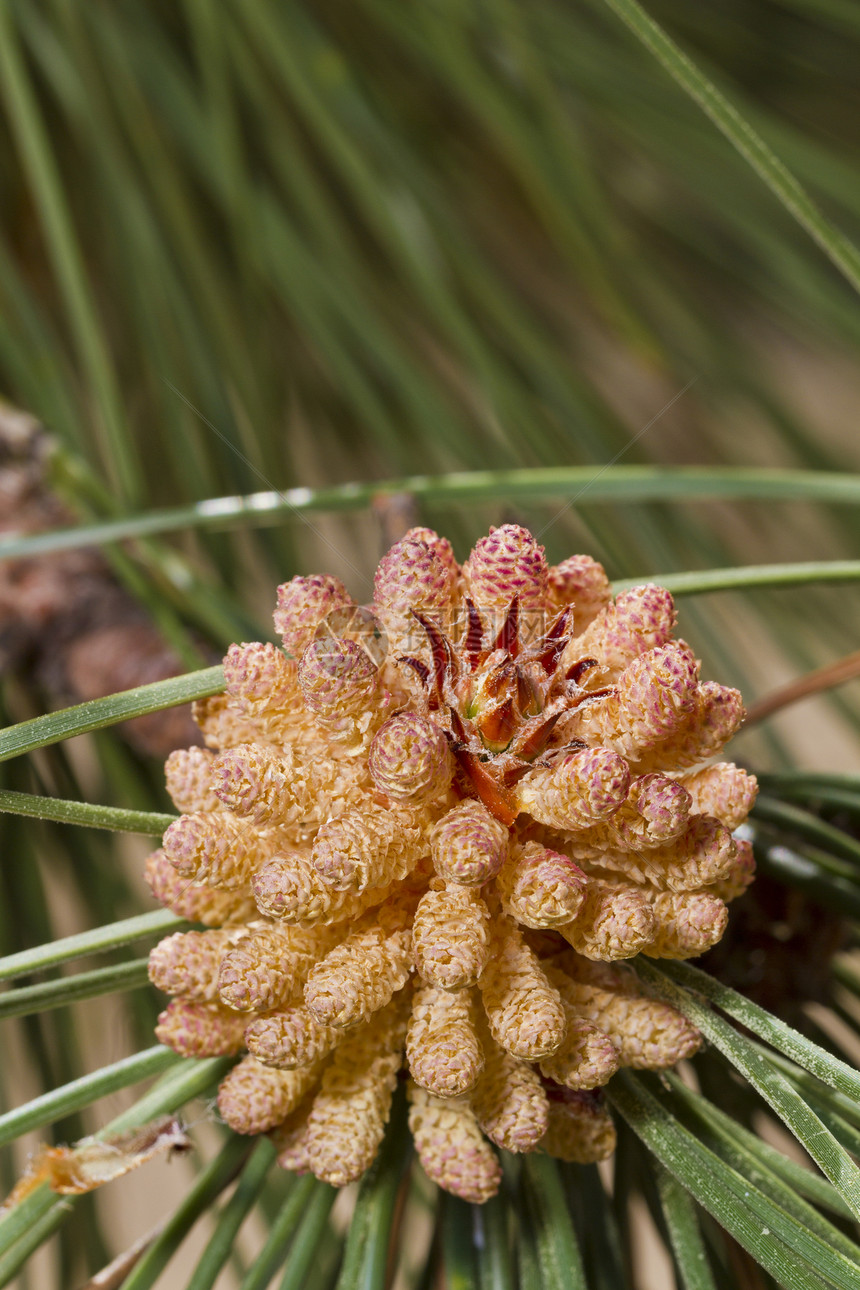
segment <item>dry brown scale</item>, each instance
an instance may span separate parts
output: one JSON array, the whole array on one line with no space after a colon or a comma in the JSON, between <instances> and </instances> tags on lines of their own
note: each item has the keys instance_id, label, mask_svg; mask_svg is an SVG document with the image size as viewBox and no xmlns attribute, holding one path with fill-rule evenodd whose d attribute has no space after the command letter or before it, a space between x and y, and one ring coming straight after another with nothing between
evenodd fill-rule
<instances>
[{"instance_id":1,"label":"dry brown scale","mask_svg":"<svg viewBox=\"0 0 860 1290\"><path fill-rule=\"evenodd\" d=\"M720 940L728 902L747 887L754 871L749 846L731 837L755 801L756 780L737 767L713 760L744 718L738 692L699 679L699 666L686 643L672 639L676 613L667 591L647 584L613 598L602 566L582 555L549 569L542 549L527 530L507 524L480 540L461 569L448 542L429 529L414 529L382 559L371 614L357 609L333 576L297 577L279 589L275 621L286 648L260 643L233 646L226 657L227 695L199 704L196 715L208 748L174 752L167 764L167 785L180 811L147 869L157 899L209 929L170 936L151 953L152 981L174 997L159 1021L158 1037L183 1055L245 1054L220 1086L219 1113L238 1133L272 1133L282 1165L342 1186L362 1175L378 1153L399 1071L408 1069L409 1123L428 1176L458 1196L479 1203L496 1193L502 1173L494 1146L588 1163L612 1152L615 1132L599 1091L619 1066L660 1070L695 1052L701 1037L678 1012L646 995L623 961L639 953L673 959L697 956Z\"/></svg>"},{"instance_id":2,"label":"dry brown scale","mask_svg":"<svg viewBox=\"0 0 860 1290\"><path fill-rule=\"evenodd\" d=\"M52 707L77 704L182 673L184 663L143 609L118 580L101 549L71 547L27 556L7 557L0 561L0 677L14 676L28 688L35 684ZM12 538L72 527L82 522L61 500L53 478L58 444L33 417L0 400L0 537ZM115 729L146 756L162 757L179 743L199 739L188 704L136 717Z\"/></svg>"}]
</instances>

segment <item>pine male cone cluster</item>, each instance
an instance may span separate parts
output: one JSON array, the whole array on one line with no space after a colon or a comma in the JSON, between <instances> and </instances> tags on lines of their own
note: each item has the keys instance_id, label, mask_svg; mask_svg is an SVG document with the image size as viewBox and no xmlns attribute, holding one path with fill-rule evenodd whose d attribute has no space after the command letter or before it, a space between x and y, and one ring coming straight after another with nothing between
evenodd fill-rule
<instances>
[{"instance_id":1,"label":"pine male cone cluster","mask_svg":"<svg viewBox=\"0 0 860 1290\"><path fill-rule=\"evenodd\" d=\"M699 955L721 939L728 903L748 886L754 871L750 847L731 836L753 806L756 780L732 764L713 760L744 718L739 692L699 678L699 662L674 632L673 598L657 585L642 585L613 598L603 567L585 555L551 566L529 531L507 524L481 538L461 568L448 541L426 528L414 528L380 561L371 608L357 607L337 578L299 576L279 588L275 624L285 649L258 642L232 646L225 659L226 693L196 706L206 746L173 752L166 764L167 788L181 813L148 863L148 880L159 901L207 929L172 934L151 952L150 978L173 999L159 1019L158 1038L183 1055L244 1054L220 1085L219 1114L239 1133L273 1135L282 1165L340 1186L361 1177L378 1153L398 1077L408 1071L409 1123L423 1168L443 1189L478 1203L497 1192L502 1171L494 1147L590 1163L611 1154L616 1134L599 1092L619 1066L660 1070L695 1052L701 1037L677 1011L647 995L624 960L639 954L674 960Z\"/></svg>"}]
</instances>

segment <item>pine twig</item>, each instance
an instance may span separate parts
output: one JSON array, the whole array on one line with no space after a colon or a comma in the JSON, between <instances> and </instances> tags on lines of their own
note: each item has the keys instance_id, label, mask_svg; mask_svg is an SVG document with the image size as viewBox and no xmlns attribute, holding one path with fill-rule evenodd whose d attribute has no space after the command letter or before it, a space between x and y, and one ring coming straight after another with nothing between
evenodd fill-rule
<instances>
[{"instance_id":1,"label":"pine twig","mask_svg":"<svg viewBox=\"0 0 860 1290\"><path fill-rule=\"evenodd\" d=\"M785 686L781 687L752 706L748 712L745 728L770 716L797 702L860 677L860 650L801 677Z\"/></svg>"},{"instance_id":2,"label":"pine twig","mask_svg":"<svg viewBox=\"0 0 860 1290\"><path fill-rule=\"evenodd\" d=\"M120 1254L85 1283L79 1290L120 1290L127 1276L145 1252L162 1232L166 1220L161 1220L158 1224L132 1244L129 1248Z\"/></svg>"}]
</instances>

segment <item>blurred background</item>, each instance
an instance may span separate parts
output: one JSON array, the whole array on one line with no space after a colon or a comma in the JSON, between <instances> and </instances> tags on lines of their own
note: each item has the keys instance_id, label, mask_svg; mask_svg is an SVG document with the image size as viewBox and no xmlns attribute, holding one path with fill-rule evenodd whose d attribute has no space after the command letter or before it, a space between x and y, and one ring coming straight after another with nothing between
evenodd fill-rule
<instances>
[{"instance_id":1,"label":"blurred background","mask_svg":"<svg viewBox=\"0 0 860 1290\"><path fill-rule=\"evenodd\" d=\"M860 316L851 287L710 121L601 0L318 1L2 0L0 14L0 526L12 536L116 519L180 507L174 532L6 560L0 571L0 657L4 722L218 660L230 640L270 636L274 586L297 572L333 571L366 600L378 556L415 521L449 534L461 558L490 524L513 520L538 531L552 561L585 549L617 579L729 565L856 556L857 509L801 502L689 498L658 503L580 499L563 483L539 496L513 495L504 471L585 466L597 476L608 463L860 470ZM651 0L650 10L733 102L846 234L860 239L860 9L849 0ZM706 675L741 686L750 701L856 650L860 610L850 588L803 587L683 600L680 629L704 658ZM146 843L5 817L0 915L5 952L150 906L139 873ZM3 787L150 809L166 809L159 760L191 737L182 711L3 765ZM16 1023L18 1071L3 1096L58 1083L150 1038L156 999L138 991L111 1013L99 1002ZM758 769L860 770L860 686L854 683L791 709L739 736L735 755ZM359 483L353 502L203 526L193 503L261 490L328 487ZM375 496L374 482L463 471L491 472L463 501L443 486L420 498ZM91 1197L62 1257L105 1254L129 1234L108 1234ZM59 1141L104 1122L102 1110L55 1127Z\"/></svg>"}]
</instances>

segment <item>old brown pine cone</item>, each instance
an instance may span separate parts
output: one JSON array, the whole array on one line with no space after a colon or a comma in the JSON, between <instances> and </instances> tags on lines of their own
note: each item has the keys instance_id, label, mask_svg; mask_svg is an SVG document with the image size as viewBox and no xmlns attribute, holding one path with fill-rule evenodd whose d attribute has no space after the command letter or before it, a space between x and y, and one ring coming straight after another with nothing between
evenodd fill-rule
<instances>
[{"instance_id":1,"label":"old brown pine cone","mask_svg":"<svg viewBox=\"0 0 860 1290\"><path fill-rule=\"evenodd\" d=\"M297 577L279 589L275 621L286 648L258 642L233 646L225 659L226 694L196 705L206 747L175 751L167 763L167 786L182 816L169 827L146 872L156 898L205 929L169 936L151 953L150 977L174 998L158 1021L159 1039L184 1055L245 1054L222 1083L218 1103L223 1119L239 1133L272 1133L282 1165L342 1186L362 1175L378 1153L399 1073L408 1072L409 1123L428 1176L456 1195L478 1203L495 1194L502 1174L494 1147L588 1163L612 1153L615 1133L599 1091L619 1066L660 1070L695 1052L701 1037L678 1012L647 996L623 961L637 954L676 959L699 955L720 940L727 905L753 878L750 846L731 837L754 803L756 780L734 765L713 760L744 718L738 692L701 679L690 647L673 637L676 616L669 592L648 584L612 597L602 566L576 555L552 569L529 531L506 524L480 540L461 569L448 542L427 528L413 529L379 563L372 614L356 611L346 589L332 576Z\"/></svg>"}]
</instances>

